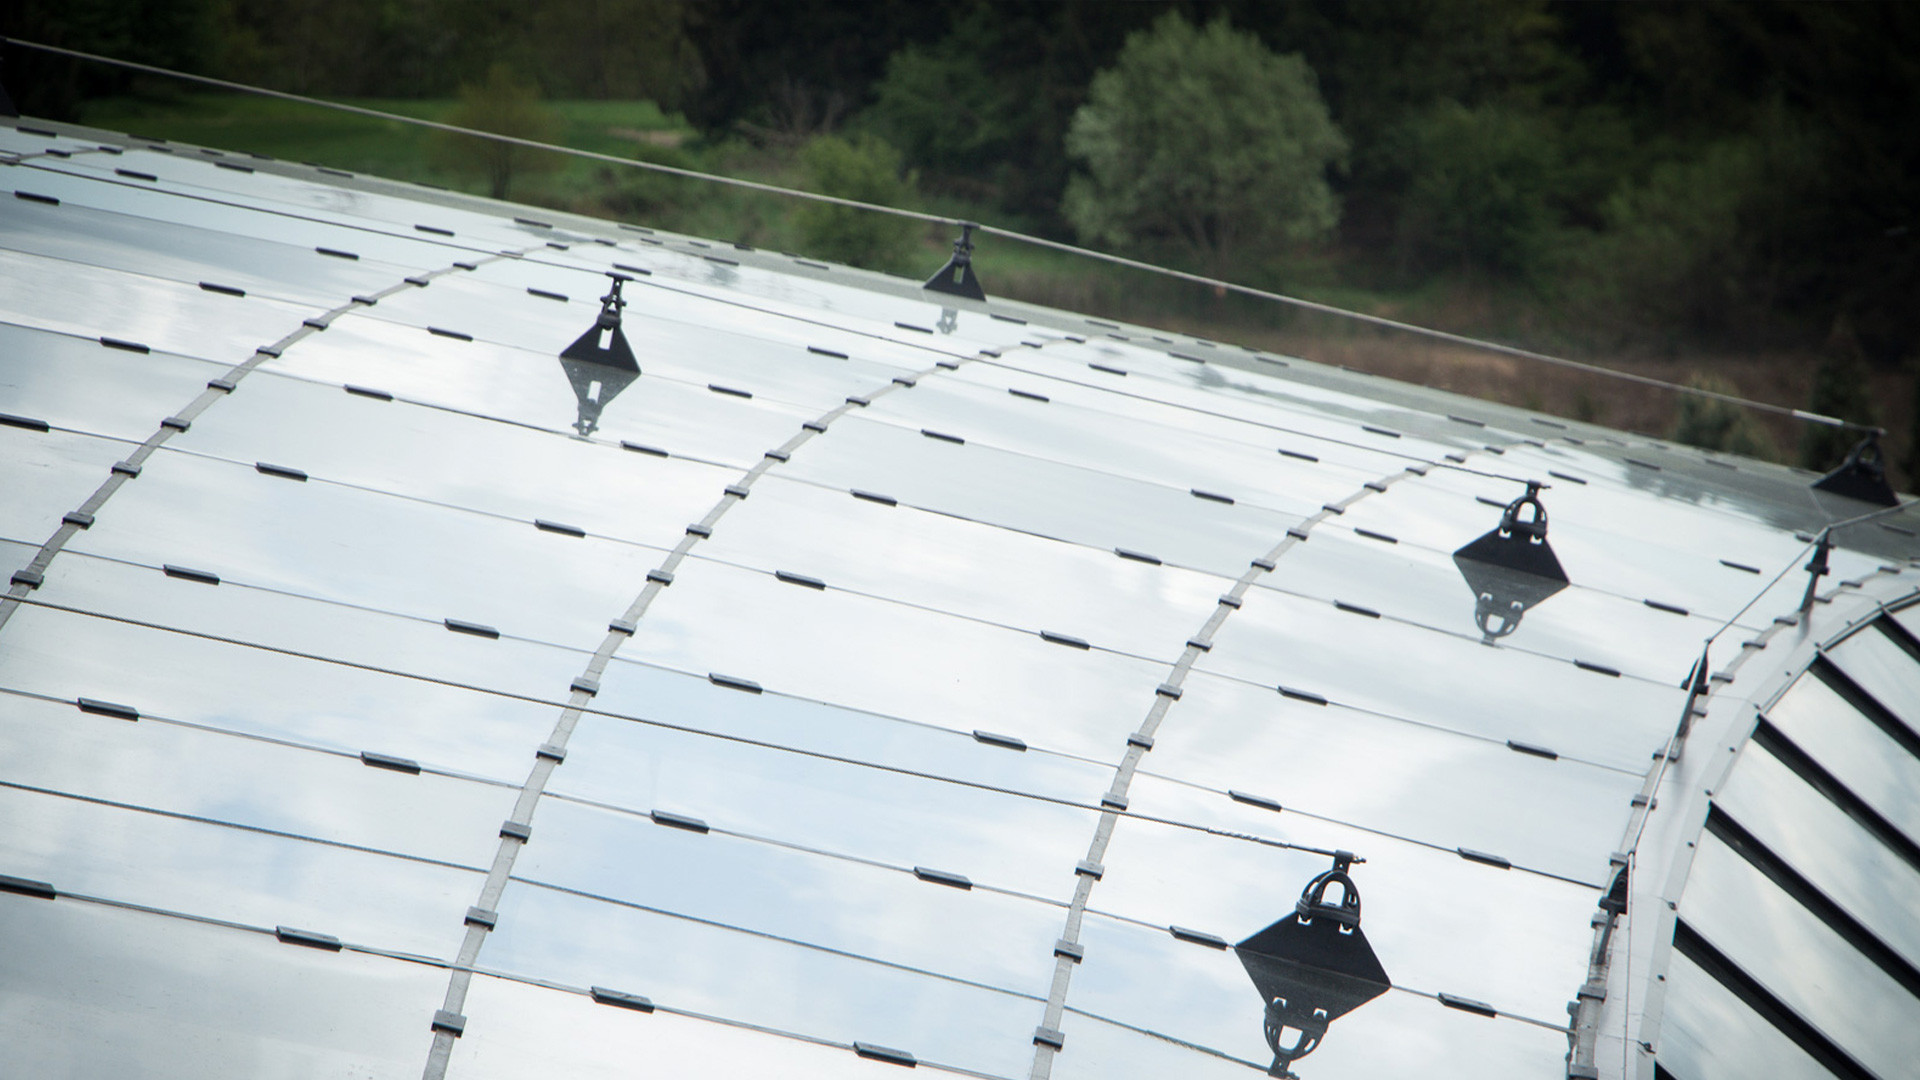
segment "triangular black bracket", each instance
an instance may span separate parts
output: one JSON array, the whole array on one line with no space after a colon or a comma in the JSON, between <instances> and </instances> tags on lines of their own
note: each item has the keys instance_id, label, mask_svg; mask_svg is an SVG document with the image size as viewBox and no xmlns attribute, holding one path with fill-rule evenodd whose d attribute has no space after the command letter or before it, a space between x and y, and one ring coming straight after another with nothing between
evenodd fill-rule
<instances>
[{"instance_id":1,"label":"triangular black bracket","mask_svg":"<svg viewBox=\"0 0 1920 1080\"><path fill-rule=\"evenodd\" d=\"M613 279L610 292L601 299L602 308L593 326L564 350L559 358L576 398L578 410L575 429L583 438L594 434L603 409L642 373L622 329L622 310L626 303L621 293L623 283L634 279L626 275L611 272L607 275Z\"/></svg>"},{"instance_id":2,"label":"triangular black bracket","mask_svg":"<svg viewBox=\"0 0 1920 1080\"><path fill-rule=\"evenodd\" d=\"M626 303L621 292L623 283L634 279L624 274L608 273L613 280L610 293L601 298L602 308L593 327L579 337L560 354L561 359L601 365L638 374L641 370L621 328L621 312Z\"/></svg>"},{"instance_id":3,"label":"triangular black bracket","mask_svg":"<svg viewBox=\"0 0 1920 1080\"><path fill-rule=\"evenodd\" d=\"M1268 1074L1278 1078L1295 1078L1289 1066L1321 1045L1331 1023L1386 992L1392 984L1360 927L1360 898L1348 872L1356 857L1345 851L1334 853L1334 868L1314 877L1304 891L1294 911L1234 947L1265 1006L1263 1033L1275 1056ZM1339 901L1329 901L1325 895L1332 885L1341 889Z\"/></svg>"},{"instance_id":4,"label":"triangular black bracket","mask_svg":"<svg viewBox=\"0 0 1920 1080\"><path fill-rule=\"evenodd\" d=\"M1852 449L1841 465L1811 485L1815 489L1882 506L1898 505L1899 501L1886 477L1885 457L1878 441L1881 430L1875 429Z\"/></svg>"},{"instance_id":5,"label":"triangular black bracket","mask_svg":"<svg viewBox=\"0 0 1920 1080\"><path fill-rule=\"evenodd\" d=\"M1454 552L1454 558L1487 563L1554 581L1567 582L1568 578L1547 540L1548 515L1537 495L1543 485L1537 481L1528 481L1527 492L1507 505L1499 526ZM1530 507L1533 512L1531 518L1522 518L1522 511Z\"/></svg>"},{"instance_id":6,"label":"triangular black bracket","mask_svg":"<svg viewBox=\"0 0 1920 1080\"><path fill-rule=\"evenodd\" d=\"M954 241L954 251L947 263L923 284L923 289L984 301L986 295L973 269L971 259L974 248L971 237L976 224L968 222L961 222L962 235Z\"/></svg>"}]
</instances>

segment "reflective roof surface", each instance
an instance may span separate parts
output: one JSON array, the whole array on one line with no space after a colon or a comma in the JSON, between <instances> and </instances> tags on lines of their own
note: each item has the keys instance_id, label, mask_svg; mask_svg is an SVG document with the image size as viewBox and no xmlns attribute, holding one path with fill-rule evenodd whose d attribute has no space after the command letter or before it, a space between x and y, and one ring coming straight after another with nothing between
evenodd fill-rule
<instances>
[{"instance_id":1,"label":"reflective roof surface","mask_svg":"<svg viewBox=\"0 0 1920 1080\"><path fill-rule=\"evenodd\" d=\"M1241 348L1014 303L959 301L849 268L247 157L32 122L0 134L0 571L0 1021L8 1069L35 1076L623 1076L642 1061L682 1076L871 1076L907 1065L982 1077L1609 1077L1900 1076L1920 1055L1920 608L1888 615L1916 593L1914 512L1845 528L1804 613L1809 534L1870 508L1810 491L1808 475ZM1540 481L1565 587L1456 557L1533 481ZM641 371L560 356L599 317L612 273L623 276L621 328ZM1330 871L1323 907L1295 904Z\"/></svg>"}]
</instances>

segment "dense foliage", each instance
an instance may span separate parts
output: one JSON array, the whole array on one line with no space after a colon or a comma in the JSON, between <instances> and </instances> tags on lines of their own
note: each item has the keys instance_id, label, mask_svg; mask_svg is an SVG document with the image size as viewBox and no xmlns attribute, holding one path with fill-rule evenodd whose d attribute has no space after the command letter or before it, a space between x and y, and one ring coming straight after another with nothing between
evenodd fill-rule
<instances>
[{"instance_id":1,"label":"dense foliage","mask_svg":"<svg viewBox=\"0 0 1920 1080\"><path fill-rule=\"evenodd\" d=\"M1920 3L1706 0L1682 3L1597 4L1555 0L1160 0L1120 3L989 0L543 0L18 0L0 7L0 32L309 93L444 100L497 62L534 80L547 99L650 99L685 115L708 146L747 144L779 154L790 179L820 171L796 156L817 135L840 135L871 162L900 151L896 180L917 169L919 198L1066 239L1080 232L1131 251L1264 284L1402 296L1472 289L1525 300L1510 328L1589 351L1793 350L1821 355L1843 327L1850 371L1889 372L1920 358L1920 166ZM1196 69L1128 83L1130 41L1170 18L1242 50L1248 86L1212 85ZM152 87L123 74L10 49L3 80L23 110L70 117L85 97ZM1329 126L1291 148L1271 134L1322 104ZM1158 161L1129 141L1144 126L1165 136ZM1197 225L1187 189L1212 189L1213 215ZM636 184L635 205L669 197ZM678 154L685 149L640 145L633 153ZM1284 187L1252 188L1285 173Z\"/></svg>"},{"instance_id":2,"label":"dense foliage","mask_svg":"<svg viewBox=\"0 0 1920 1080\"><path fill-rule=\"evenodd\" d=\"M1086 103L1075 114L1065 141L1069 156L1087 167L1069 180L1062 211L1080 234L1096 243L1126 248L1177 248L1214 273L1231 272L1243 247L1317 239L1333 231L1339 209L1328 183L1328 167L1345 162L1346 141L1330 119L1310 69L1298 55L1276 56L1253 35L1232 30L1224 19L1198 29L1171 12L1148 30L1131 36L1112 67L1094 76Z\"/></svg>"}]
</instances>

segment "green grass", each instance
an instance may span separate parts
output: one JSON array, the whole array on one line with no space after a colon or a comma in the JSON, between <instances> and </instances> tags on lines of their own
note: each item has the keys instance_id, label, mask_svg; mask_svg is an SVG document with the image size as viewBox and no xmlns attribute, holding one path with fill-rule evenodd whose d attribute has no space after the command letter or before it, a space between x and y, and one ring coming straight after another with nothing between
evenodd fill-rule
<instances>
[{"instance_id":1,"label":"green grass","mask_svg":"<svg viewBox=\"0 0 1920 1080\"><path fill-rule=\"evenodd\" d=\"M80 121L108 129L305 162L395 179L427 182L483 194L485 182L436 160L435 147L445 137L435 131L396 121L354 115L301 103L246 95L198 93L160 98L110 98L87 103ZM690 140L695 134L682 118L663 114L653 102L559 101L545 103L561 120L560 144L617 156L633 156L640 143L615 131L659 133ZM525 191L512 191L512 197L554 205L593 193L606 166L575 158L562 158L557 171L528 176ZM343 103L429 120L441 120L456 107L453 99L406 100L350 99Z\"/></svg>"}]
</instances>

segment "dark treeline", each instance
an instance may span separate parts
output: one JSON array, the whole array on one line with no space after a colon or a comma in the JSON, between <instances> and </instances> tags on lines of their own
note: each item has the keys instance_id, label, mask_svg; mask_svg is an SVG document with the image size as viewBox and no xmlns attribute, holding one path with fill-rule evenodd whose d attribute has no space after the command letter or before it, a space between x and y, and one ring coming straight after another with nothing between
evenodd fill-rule
<instances>
[{"instance_id":1,"label":"dark treeline","mask_svg":"<svg viewBox=\"0 0 1920 1080\"><path fill-rule=\"evenodd\" d=\"M18 0L1 22L11 34L313 94L384 97L445 97L501 61L535 80L549 98L653 98L709 135L797 145L811 134L844 128L890 141L930 195L952 197L1051 235L1073 236L1061 207L1073 164L1062 143L1096 73L1112 65L1127 39L1173 10L1197 26L1223 17L1276 53L1303 56L1350 150L1330 177L1341 208L1332 238L1248 255L1233 270L1254 281L1284 281L1307 265L1346 284L1404 290L1445 275L1530 292L1597 346L1840 349L1864 364L1897 365L1920 355L1920 137L1920 5L1905 3L1563 3L1544 0L1236 0L1172 3L1022 3L975 0L707 0L544 0ZM139 89L123 76L14 49L7 60L7 86L27 111L70 115L85 96Z\"/></svg>"}]
</instances>

